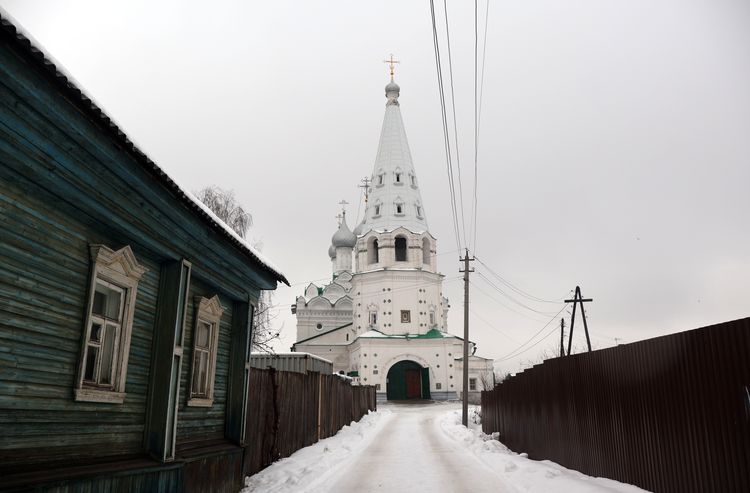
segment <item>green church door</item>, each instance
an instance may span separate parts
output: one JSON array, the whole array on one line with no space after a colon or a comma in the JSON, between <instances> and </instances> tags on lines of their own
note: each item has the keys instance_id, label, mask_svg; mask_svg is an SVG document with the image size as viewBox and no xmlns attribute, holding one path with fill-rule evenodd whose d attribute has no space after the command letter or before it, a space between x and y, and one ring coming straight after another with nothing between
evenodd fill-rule
<instances>
[{"instance_id":1,"label":"green church door","mask_svg":"<svg viewBox=\"0 0 750 493\"><path fill-rule=\"evenodd\" d=\"M406 395L407 399L419 399L422 397L421 392L421 374L420 370L414 369L405 370L407 397Z\"/></svg>"}]
</instances>

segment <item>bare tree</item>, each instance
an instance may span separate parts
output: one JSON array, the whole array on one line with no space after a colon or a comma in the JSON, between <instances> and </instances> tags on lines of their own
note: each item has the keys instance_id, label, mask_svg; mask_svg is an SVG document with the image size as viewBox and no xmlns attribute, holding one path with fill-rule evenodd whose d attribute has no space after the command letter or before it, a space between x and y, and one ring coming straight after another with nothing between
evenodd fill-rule
<instances>
[{"instance_id":1,"label":"bare tree","mask_svg":"<svg viewBox=\"0 0 750 493\"><path fill-rule=\"evenodd\" d=\"M252 216L238 202L235 197L233 190L224 190L215 186L210 186L202 189L196 193L196 197L237 233L240 237L244 238L248 230L252 224Z\"/></svg>"},{"instance_id":2,"label":"bare tree","mask_svg":"<svg viewBox=\"0 0 750 493\"><path fill-rule=\"evenodd\" d=\"M495 387L495 382L494 375L492 371L486 371L479 374L479 380L481 384L482 388L481 390L491 390Z\"/></svg>"},{"instance_id":3,"label":"bare tree","mask_svg":"<svg viewBox=\"0 0 750 493\"><path fill-rule=\"evenodd\" d=\"M245 238L247 232L252 224L252 216L238 202L232 190L224 190L215 186L208 186L195 193L196 197L202 202L215 214L236 232L240 237ZM279 314L273 315L272 291L261 291L257 307L254 312L252 339L252 350L260 352L273 353L272 345L275 340L279 339L282 326L276 331L273 326L273 321ZM254 247L259 250L263 245L256 243Z\"/></svg>"}]
</instances>

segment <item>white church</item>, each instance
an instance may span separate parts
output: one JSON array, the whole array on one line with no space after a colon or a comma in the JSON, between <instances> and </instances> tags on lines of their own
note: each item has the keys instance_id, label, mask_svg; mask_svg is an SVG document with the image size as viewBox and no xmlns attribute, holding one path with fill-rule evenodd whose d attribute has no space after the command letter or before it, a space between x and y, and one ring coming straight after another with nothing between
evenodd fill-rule
<instances>
[{"instance_id":1,"label":"white church","mask_svg":"<svg viewBox=\"0 0 750 493\"><path fill-rule=\"evenodd\" d=\"M430 233L400 111L399 99L400 87L394 82L391 64L391 82L385 86L386 104L385 115L370 185L366 184L365 216L352 232L349 228L344 211L328 252L332 263L332 281L324 286L310 284L291 308L297 319L297 339L292 351L311 353L332 361L336 372L343 372L363 384L375 385L379 399L456 399L461 393L463 339L447 331L448 300L444 297L442 287L443 275L437 271L437 239ZM492 377L492 360L473 355L476 347L470 343L470 395L474 399Z\"/></svg>"}]
</instances>

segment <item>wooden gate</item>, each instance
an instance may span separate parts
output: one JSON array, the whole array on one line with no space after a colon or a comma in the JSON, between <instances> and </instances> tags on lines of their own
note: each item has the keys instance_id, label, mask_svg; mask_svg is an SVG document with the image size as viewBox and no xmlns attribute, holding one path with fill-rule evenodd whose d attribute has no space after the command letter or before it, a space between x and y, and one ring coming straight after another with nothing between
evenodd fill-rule
<instances>
[{"instance_id":1,"label":"wooden gate","mask_svg":"<svg viewBox=\"0 0 750 493\"><path fill-rule=\"evenodd\" d=\"M421 374L420 370L416 369L410 369L405 371L407 394L407 399L418 399L422 397L421 392Z\"/></svg>"}]
</instances>

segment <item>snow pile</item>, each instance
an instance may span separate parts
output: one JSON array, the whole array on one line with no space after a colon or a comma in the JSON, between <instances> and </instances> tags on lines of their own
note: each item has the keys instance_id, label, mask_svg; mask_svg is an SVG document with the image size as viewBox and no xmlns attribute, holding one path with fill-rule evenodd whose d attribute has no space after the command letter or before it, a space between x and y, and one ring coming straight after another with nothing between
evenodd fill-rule
<instances>
[{"instance_id":1,"label":"snow pile","mask_svg":"<svg viewBox=\"0 0 750 493\"><path fill-rule=\"evenodd\" d=\"M441 430L462 448L471 453L494 472L505 484L512 485L517 492L542 493L595 493L609 492L616 493L633 493L646 491L637 487L608 479L591 477L549 461L536 461L528 459L525 454L514 453L497 440L497 434L490 436L481 432L481 425L470 419L468 429L461 425L461 410L447 412L440 421ZM477 408L469 410L470 418L477 415Z\"/></svg>"},{"instance_id":2,"label":"snow pile","mask_svg":"<svg viewBox=\"0 0 750 493\"><path fill-rule=\"evenodd\" d=\"M271 493L319 491L323 484L328 484L339 474L347 470L341 463L350 461L369 445L391 416L391 410L382 410L375 412L371 412L360 420L342 428L336 435L299 450L289 457L280 460L256 474L245 479L245 488L239 493L248 493L260 491Z\"/></svg>"}]
</instances>

